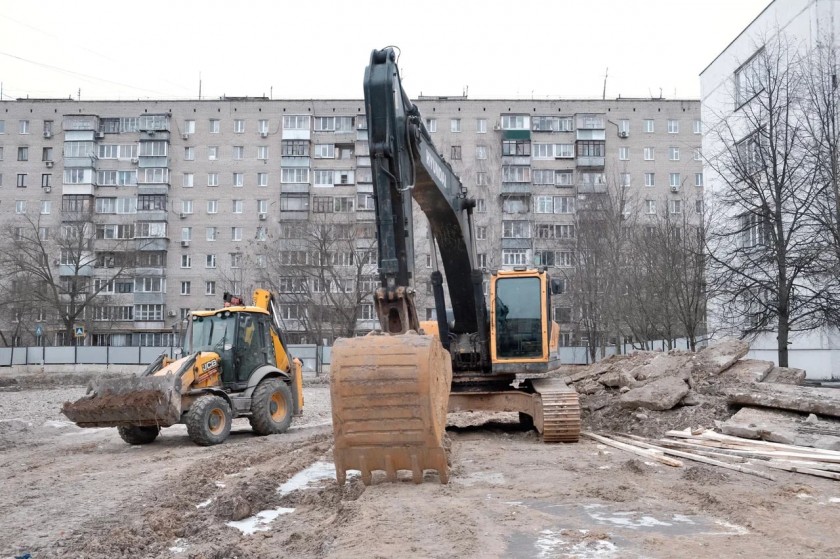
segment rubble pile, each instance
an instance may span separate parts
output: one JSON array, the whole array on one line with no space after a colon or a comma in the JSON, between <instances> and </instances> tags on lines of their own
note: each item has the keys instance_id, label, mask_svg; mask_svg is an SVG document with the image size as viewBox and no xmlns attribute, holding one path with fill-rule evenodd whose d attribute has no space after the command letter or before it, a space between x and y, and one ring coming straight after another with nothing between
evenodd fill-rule
<instances>
[{"instance_id":1,"label":"rubble pile","mask_svg":"<svg viewBox=\"0 0 840 559\"><path fill-rule=\"evenodd\" d=\"M565 380L577 390L580 396L583 428L590 431L627 433L649 437L660 437L670 430L706 428L737 436L788 444L840 450L840 390L801 386L806 372L800 369L776 367L772 362L744 358L749 350L749 343L739 340L726 340L697 352L673 350L666 353L643 351L610 357L566 375Z\"/></svg>"}]
</instances>

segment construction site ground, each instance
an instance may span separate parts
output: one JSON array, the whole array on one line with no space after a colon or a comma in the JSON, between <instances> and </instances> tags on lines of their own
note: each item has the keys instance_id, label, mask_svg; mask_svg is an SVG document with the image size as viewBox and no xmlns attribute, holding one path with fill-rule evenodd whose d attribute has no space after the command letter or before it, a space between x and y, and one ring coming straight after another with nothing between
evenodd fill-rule
<instances>
[{"instance_id":1,"label":"construction site ground","mask_svg":"<svg viewBox=\"0 0 840 559\"><path fill-rule=\"evenodd\" d=\"M58 378L45 374L19 379L3 372L0 399L0 557L137 558L265 558L291 556L298 558L516 558L837 557L840 552L840 482L777 471L775 481L692 462L675 468L587 440L574 444L544 445L536 433L523 430L511 414L450 414L448 432L451 461L451 483L442 486L431 472L420 486L412 483L408 474L398 483L375 482L366 488L357 477L338 488L331 464L332 435L328 384L308 383L305 413L284 436L254 437L246 420L235 420L232 436L222 446L200 447L191 443L183 426L169 428L151 445L132 447L122 442L115 429L79 429L59 413L62 403L85 394L84 381L71 375ZM623 420L636 422L637 433L643 421L628 414Z\"/></svg>"}]
</instances>

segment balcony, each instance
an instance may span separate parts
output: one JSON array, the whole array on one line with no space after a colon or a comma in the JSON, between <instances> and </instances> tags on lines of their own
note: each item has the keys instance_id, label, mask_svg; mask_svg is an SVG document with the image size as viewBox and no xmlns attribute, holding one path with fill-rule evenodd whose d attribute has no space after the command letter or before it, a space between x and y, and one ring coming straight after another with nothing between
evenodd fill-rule
<instances>
[{"instance_id":1,"label":"balcony","mask_svg":"<svg viewBox=\"0 0 840 559\"><path fill-rule=\"evenodd\" d=\"M530 182L503 182L501 188L501 194L522 194L529 195L531 194L532 186Z\"/></svg>"},{"instance_id":2,"label":"balcony","mask_svg":"<svg viewBox=\"0 0 840 559\"><path fill-rule=\"evenodd\" d=\"M501 238L501 249L531 249L533 244L531 238Z\"/></svg>"},{"instance_id":3,"label":"balcony","mask_svg":"<svg viewBox=\"0 0 840 559\"><path fill-rule=\"evenodd\" d=\"M578 156L576 159L576 165L579 167L605 167L605 157L601 156Z\"/></svg>"}]
</instances>

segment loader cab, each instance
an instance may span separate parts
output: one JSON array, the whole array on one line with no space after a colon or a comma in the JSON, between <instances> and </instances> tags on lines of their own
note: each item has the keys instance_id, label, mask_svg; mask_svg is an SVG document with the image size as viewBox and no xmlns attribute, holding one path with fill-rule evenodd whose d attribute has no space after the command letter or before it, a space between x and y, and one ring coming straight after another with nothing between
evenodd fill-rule
<instances>
[{"instance_id":1,"label":"loader cab","mask_svg":"<svg viewBox=\"0 0 840 559\"><path fill-rule=\"evenodd\" d=\"M491 277L491 303L490 307L491 319L491 357L494 363L546 361L549 356L549 321L547 299L547 278L545 273L534 270L501 271Z\"/></svg>"},{"instance_id":2,"label":"loader cab","mask_svg":"<svg viewBox=\"0 0 840 559\"><path fill-rule=\"evenodd\" d=\"M244 388L254 370L266 364L276 366L270 335L269 316L266 312L255 308L244 307L233 309L226 309L193 313L184 341L183 353L188 354L201 351L218 353L222 363L222 382L225 387L235 390Z\"/></svg>"}]
</instances>

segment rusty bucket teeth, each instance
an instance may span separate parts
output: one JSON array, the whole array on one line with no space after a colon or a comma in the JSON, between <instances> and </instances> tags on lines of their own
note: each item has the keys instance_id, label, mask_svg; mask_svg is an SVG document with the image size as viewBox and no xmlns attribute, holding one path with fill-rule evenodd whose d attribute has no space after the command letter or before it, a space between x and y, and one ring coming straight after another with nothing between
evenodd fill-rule
<instances>
[{"instance_id":1,"label":"rusty bucket teeth","mask_svg":"<svg viewBox=\"0 0 840 559\"><path fill-rule=\"evenodd\" d=\"M383 471L387 480L396 481L399 470L410 471L415 484L422 482L424 470L437 470L441 484L448 482L447 458L443 443L450 386L452 375L450 357L436 338L417 334L383 335L337 340L332 351L331 391L333 422L335 440L334 457L338 484L344 485L347 470L360 470L363 483L370 485L374 471Z\"/></svg>"}]
</instances>

